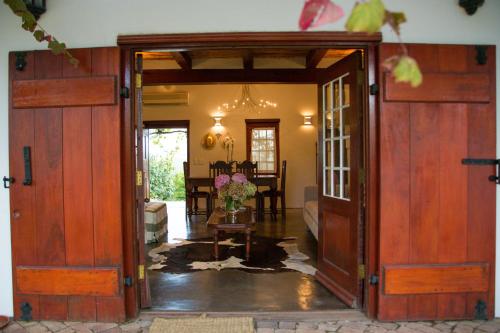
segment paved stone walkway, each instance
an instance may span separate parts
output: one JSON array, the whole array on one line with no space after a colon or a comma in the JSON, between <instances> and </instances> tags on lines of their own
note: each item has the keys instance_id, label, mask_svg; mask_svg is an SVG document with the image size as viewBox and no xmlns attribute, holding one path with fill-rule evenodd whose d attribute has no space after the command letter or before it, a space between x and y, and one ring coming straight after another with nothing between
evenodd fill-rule
<instances>
[{"instance_id":1,"label":"paved stone walkway","mask_svg":"<svg viewBox=\"0 0 500 333\"><path fill-rule=\"evenodd\" d=\"M257 320L255 324L257 333L324 333L328 332L347 333L467 333L495 333L500 332L500 320L488 321L445 321L423 322L397 322L391 323L366 320L312 321L297 321ZM51 332L66 333L80 332L91 333L117 333L121 332L128 333L148 333L151 320L141 318L123 324L107 323L56 322L52 321L30 322L13 322L1 331L7 333L18 333L22 332L37 333L47 333Z\"/></svg>"}]
</instances>

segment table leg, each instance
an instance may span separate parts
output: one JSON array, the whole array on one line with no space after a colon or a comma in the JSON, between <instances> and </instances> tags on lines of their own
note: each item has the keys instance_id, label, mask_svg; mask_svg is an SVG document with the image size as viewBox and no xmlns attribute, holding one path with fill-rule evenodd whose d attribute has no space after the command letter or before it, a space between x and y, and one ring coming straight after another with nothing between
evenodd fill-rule
<instances>
[{"instance_id":1,"label":"table leg","mask_svg":"<svg viewBox=\"0 0 500 333\"><path fill-rule=\"evenodd\" d=\"M218 239L219 231L216 229L214 229L214 255L216 260L218 260L219 255L218 246Z\"/></svg>"},{"instance_id":2,"label":"table leg","mask_svg":"<svg viewBox=\"0 0 500 333\"><path fill-rule=\"evenodd\" d=\"M246 229L246 261L248 262L250 258L250 254L251 240L251 232L252 232L250 228Z\"/></svg>"}]
</instances>

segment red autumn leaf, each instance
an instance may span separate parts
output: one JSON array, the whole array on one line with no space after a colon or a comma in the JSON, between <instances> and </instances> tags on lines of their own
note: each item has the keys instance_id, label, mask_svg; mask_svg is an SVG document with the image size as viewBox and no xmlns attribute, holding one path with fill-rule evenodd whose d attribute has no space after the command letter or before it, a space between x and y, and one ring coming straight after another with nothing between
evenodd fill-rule
<instances>
[{"instance_id":1,"label":"red autumn leaf","mask_svg":"<svg viewBox=\"0 0 500 333\"><path fill-rule=\"evenodd\" d=\"M337 21L344 16L344 12L342 8L334 3L330 0L306 0L299 21L299 26L301 30L306 30L312 27L317 27L321 25L332 23Z\"/></svg>"}]
</instances>

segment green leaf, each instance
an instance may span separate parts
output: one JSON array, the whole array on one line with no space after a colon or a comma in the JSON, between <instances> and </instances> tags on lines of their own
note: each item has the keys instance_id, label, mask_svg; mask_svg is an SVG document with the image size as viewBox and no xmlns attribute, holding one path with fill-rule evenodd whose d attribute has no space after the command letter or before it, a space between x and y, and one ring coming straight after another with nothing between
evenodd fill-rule
<instances>
[{"instance_id":1,"label":"green leaf","mask_svg":"<svg viewBox=\"0 0 500 333\"><path fill-rule=\"evenodd\" d=\"M351 32L361 32L374 33L380 30L385 20L385 9L384 5L381 0L368 0L368 1L356 4L351 13L351 14L346 23L346 29Z\"/></svg>"},{"instance_id":2,"label":"green leaf","mask_svg":"<svg viewBox=\"0 0 500 333\"><path fill-rule=\"evenodd\" d=\"M68 58L69 63L73 65L74 67L78 67L79 65L79 61L78 59L73 57L71 54L67 53L66 55Z\"/></svg>"},{"instance_id":3,"label":"green leaf","mask_svg":"<svg viewBox=\"0 0 500 333\"><path fill-rule=\"evenodd\" d=\"M58 42L58 41L54 39L48 43L48 48L51 49L52 53L56 55L62 54L62 53L66 52L66 45L63 43Z\"/></svg>"},{"instance_id":4,"label":"green leaf","mask_svg":"<svg viewBox=\"0 0 500 333\"><path fill-rule=\"evenodd\" d=\"M26 11L27 12L23 12L21 16L22 18L22 25L23 29L32 32L34 31L37 25L37 22L35 17L30 12Z\"/></svg>"},{"instance_id":5,"label":"green leaf","mask_svg":"<svg viewBox=\"0 0 500 333\"><path fill-rule=\"evenodd\" d=\"M398 35L400 32L400 26L401 24L407 22L406 17L404 13L402 12L394 12L386 11L385 20L385 22L389 24Z\"/></svg>"},{"instance_id":6,"label":"green leaf","mask_svg":"<svg viewBox=\"0 0 500 333\"><path fill-rule=\"evenodd\" d=\"M39 42L42 42L43 41L45 37L45 33L41 30L38 30L34 31L33 35L35 39Z\"/></svg>"},{"instance_id":7,"label":"green leaf","mask_svg":"<svg viewBox=\"0 0 500 333\"><path fill-rule=\"evenodd\" d=\"M412 58L408 56L401 56L392 71L394 77L396 82L405 82L409 83L413 87L417 87L421 84L423 79L422 74L416 61Z\"/></svg>"},{"instance_id":8,"label":"green leaf","mask_svg":"<svg viewBox=\"0 0 500 333\"><path fill-rule=\"evenodd\" d=\"M4 3L10 7L10 8L16 15L20 16L23 14L22 13L27 11L27 9L26 5L23 0L4 0Z\"/></svg>"}]
</instances>

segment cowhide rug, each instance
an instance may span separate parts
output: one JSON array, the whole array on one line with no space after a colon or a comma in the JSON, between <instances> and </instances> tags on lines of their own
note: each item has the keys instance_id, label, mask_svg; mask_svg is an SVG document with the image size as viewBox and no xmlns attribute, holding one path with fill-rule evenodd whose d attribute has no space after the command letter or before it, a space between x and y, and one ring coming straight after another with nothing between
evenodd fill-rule
<instances>
[{"instance_id":1,"label":"cowhide rug","mask_svg":"<svg viewBox=\"0 0 500 333\"><path fill-rule=\"evenodd\" d=\"M207 238L192 240L177 239L175 243L164 243L160 246L149 251L153 264L149 266L149 270L156 270L168 273L183 273L211 269L217 270L228 269L237 269L254 273L272 273L292 271L298 271L305 274L314 275L316 271L314 267L304 262L310 258L299 251L295 238L288 238L278 239L256 236L252 237L250 260L245 261L245 242L242 235L236 235L219 242L219 260L215 261L213 255L213 238Z\"/></svg>"}]
</instances>

